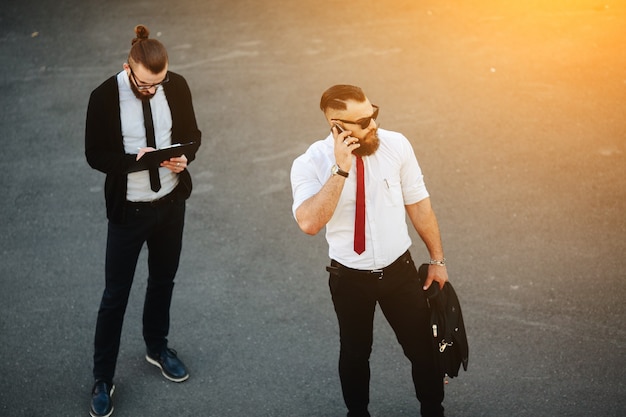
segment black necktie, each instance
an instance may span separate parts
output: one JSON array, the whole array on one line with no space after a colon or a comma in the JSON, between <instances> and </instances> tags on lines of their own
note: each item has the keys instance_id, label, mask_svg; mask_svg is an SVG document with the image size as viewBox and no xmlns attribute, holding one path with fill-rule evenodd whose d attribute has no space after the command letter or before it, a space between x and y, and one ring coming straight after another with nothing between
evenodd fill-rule
<instances>
[{"instance_id":1,"label":"black necktie","mask_svg":"<svg viewBox=\"0 0 626 417\"><path fill-rule=\"evenodd\" d=\"M154 130L150 101L146 99L142 100L142 104L147 143L147 146L156 149L155 135ZM149 172L151 188L155 193L160 190L161 186L158 169L158 166L148 168Z\"/></svg>"}]
</instances>

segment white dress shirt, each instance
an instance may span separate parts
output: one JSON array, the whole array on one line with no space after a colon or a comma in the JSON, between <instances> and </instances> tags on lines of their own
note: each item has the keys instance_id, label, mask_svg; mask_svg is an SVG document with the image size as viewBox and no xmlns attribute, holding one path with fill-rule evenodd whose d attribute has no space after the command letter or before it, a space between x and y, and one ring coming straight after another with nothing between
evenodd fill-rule
<instances>
[{"instance_id":1,"label":"white dress shirt","mask_svg":"<svg viewBox=\"0 0 626 417\"><path fill-rule=\"evenodd\" d=\"M333 216L326 226L326 238L329 245L329 257L348 267L363 270L383 268L389 265L399 257L410 247L412 242L408 233L405 206L416 203L429 197L417 159L407 138L400 133L379 129L380 146L374 154L363 157L365 172L366 228L366 250L360 255L353 250L356 194L356 164L354 160ZM296 209L306 200L318 193L331 176L331 168L335 163L333 135L329 135L326 139L318 141L311 145L308 150L294 161L291 171L292 194L294 200L292 210L295 218Z\"/></svg>"},{"instance_id":2,"label":"white dress shirt","mask_svg":"<svg viewBox=\"0 0 626 417\"><path fill-rule=\"evenodd\" d=\"M126 154L138 154L138 148L146 147L147 143L142 106L141 100L136 97L130 86L130 81L126 71L121 71L117 76L119 92L121 125L124 146ZM157 200L173 191L178 183L178 175L163 167L159 167L159 172L161 188L157 193L151 190L148 170L129 173L127 181L127 200L136 202ZM171 137L172 121L171 112L162 86L158 86L155 96L150 99L155 135L155 141L157 149L171 145Z\"/></svg>"}]
</instances>

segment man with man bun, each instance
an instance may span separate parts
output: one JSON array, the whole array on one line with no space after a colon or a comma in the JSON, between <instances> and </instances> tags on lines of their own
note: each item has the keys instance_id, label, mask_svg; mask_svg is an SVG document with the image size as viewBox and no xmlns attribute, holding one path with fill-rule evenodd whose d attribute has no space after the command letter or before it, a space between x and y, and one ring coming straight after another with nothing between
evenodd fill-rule
<instances>
[{"instance_id":1,"label":"man with man bun","mask_svg":"<svg viewBox=\"0 0 626 417\"><path fill-rule=\"evenodd\" d=\"M91 93L86 117L85 148L86 159L91 167L106 174L104 190L108 223L105 265L105 287L98 312L94 345L93 386L90 413L92 417L109 417L113 412L112 394L115 388L113 383L124 317L139 255L145 242L148 249L148 279L143 312L143 337L147 349L145 359L158 368L166 379L180 383L190 377L176 351L168 347L171 302L175 276L179 265L185 214L185 201L192 191L192 181L187 167L194 160L201 141L188 84L182 76L169 71L167 51L162 43L149 37L149 29L138 24L127 61L120 72L105 81ZM141 160L147 153L176 144L191 143L184 153L150 165Z\"/></svg>"}]
</instances>

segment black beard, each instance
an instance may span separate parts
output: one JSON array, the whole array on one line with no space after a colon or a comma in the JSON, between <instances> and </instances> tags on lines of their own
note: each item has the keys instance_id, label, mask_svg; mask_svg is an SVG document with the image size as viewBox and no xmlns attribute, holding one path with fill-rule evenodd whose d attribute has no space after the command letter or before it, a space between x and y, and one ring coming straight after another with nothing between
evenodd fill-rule
<instances>
[{"instance_id":1,"label":"black beard","mask_svg":"<svg viewBox=\"0 0 626 417\"><path fill-rule=\"evenodd\" d=\"M141 93L133 82L130 82L130 85L131 89L136 97L141 100L150 100L156 93L156 89L154 94L147 94Z\"/></svg>"},{"instance_id":2,"label":"black beard","mask_svg":"<svg viewBox=\"0 0 626 417\"><path fill-rule=\"evenodd\" d=\"M379 138L377 134L377 129L367 134L365 138L359 141L361 146L353 151L354 154L361 157L371 155L376 152L379 147L380 143Z\"/></svg>"}]
</instances>

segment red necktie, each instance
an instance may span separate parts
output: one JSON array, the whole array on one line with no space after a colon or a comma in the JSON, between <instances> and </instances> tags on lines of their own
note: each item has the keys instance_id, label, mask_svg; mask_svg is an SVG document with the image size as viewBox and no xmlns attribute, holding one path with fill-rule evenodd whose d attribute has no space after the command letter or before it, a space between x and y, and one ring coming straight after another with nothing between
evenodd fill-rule
<instances>
[{"instance_id":1,"label":"red necktie","mask_svg":"<svg viewBox=\"0 0 626 417\"><path fill-rule=\"evenodd\" d=\"M364 167L362 158L357 155L356 160L357 183L356 198L355 223L354 248L355 252L360 255L365 251L365 197L364 174Z\"/></svg>"}]
</instances>

